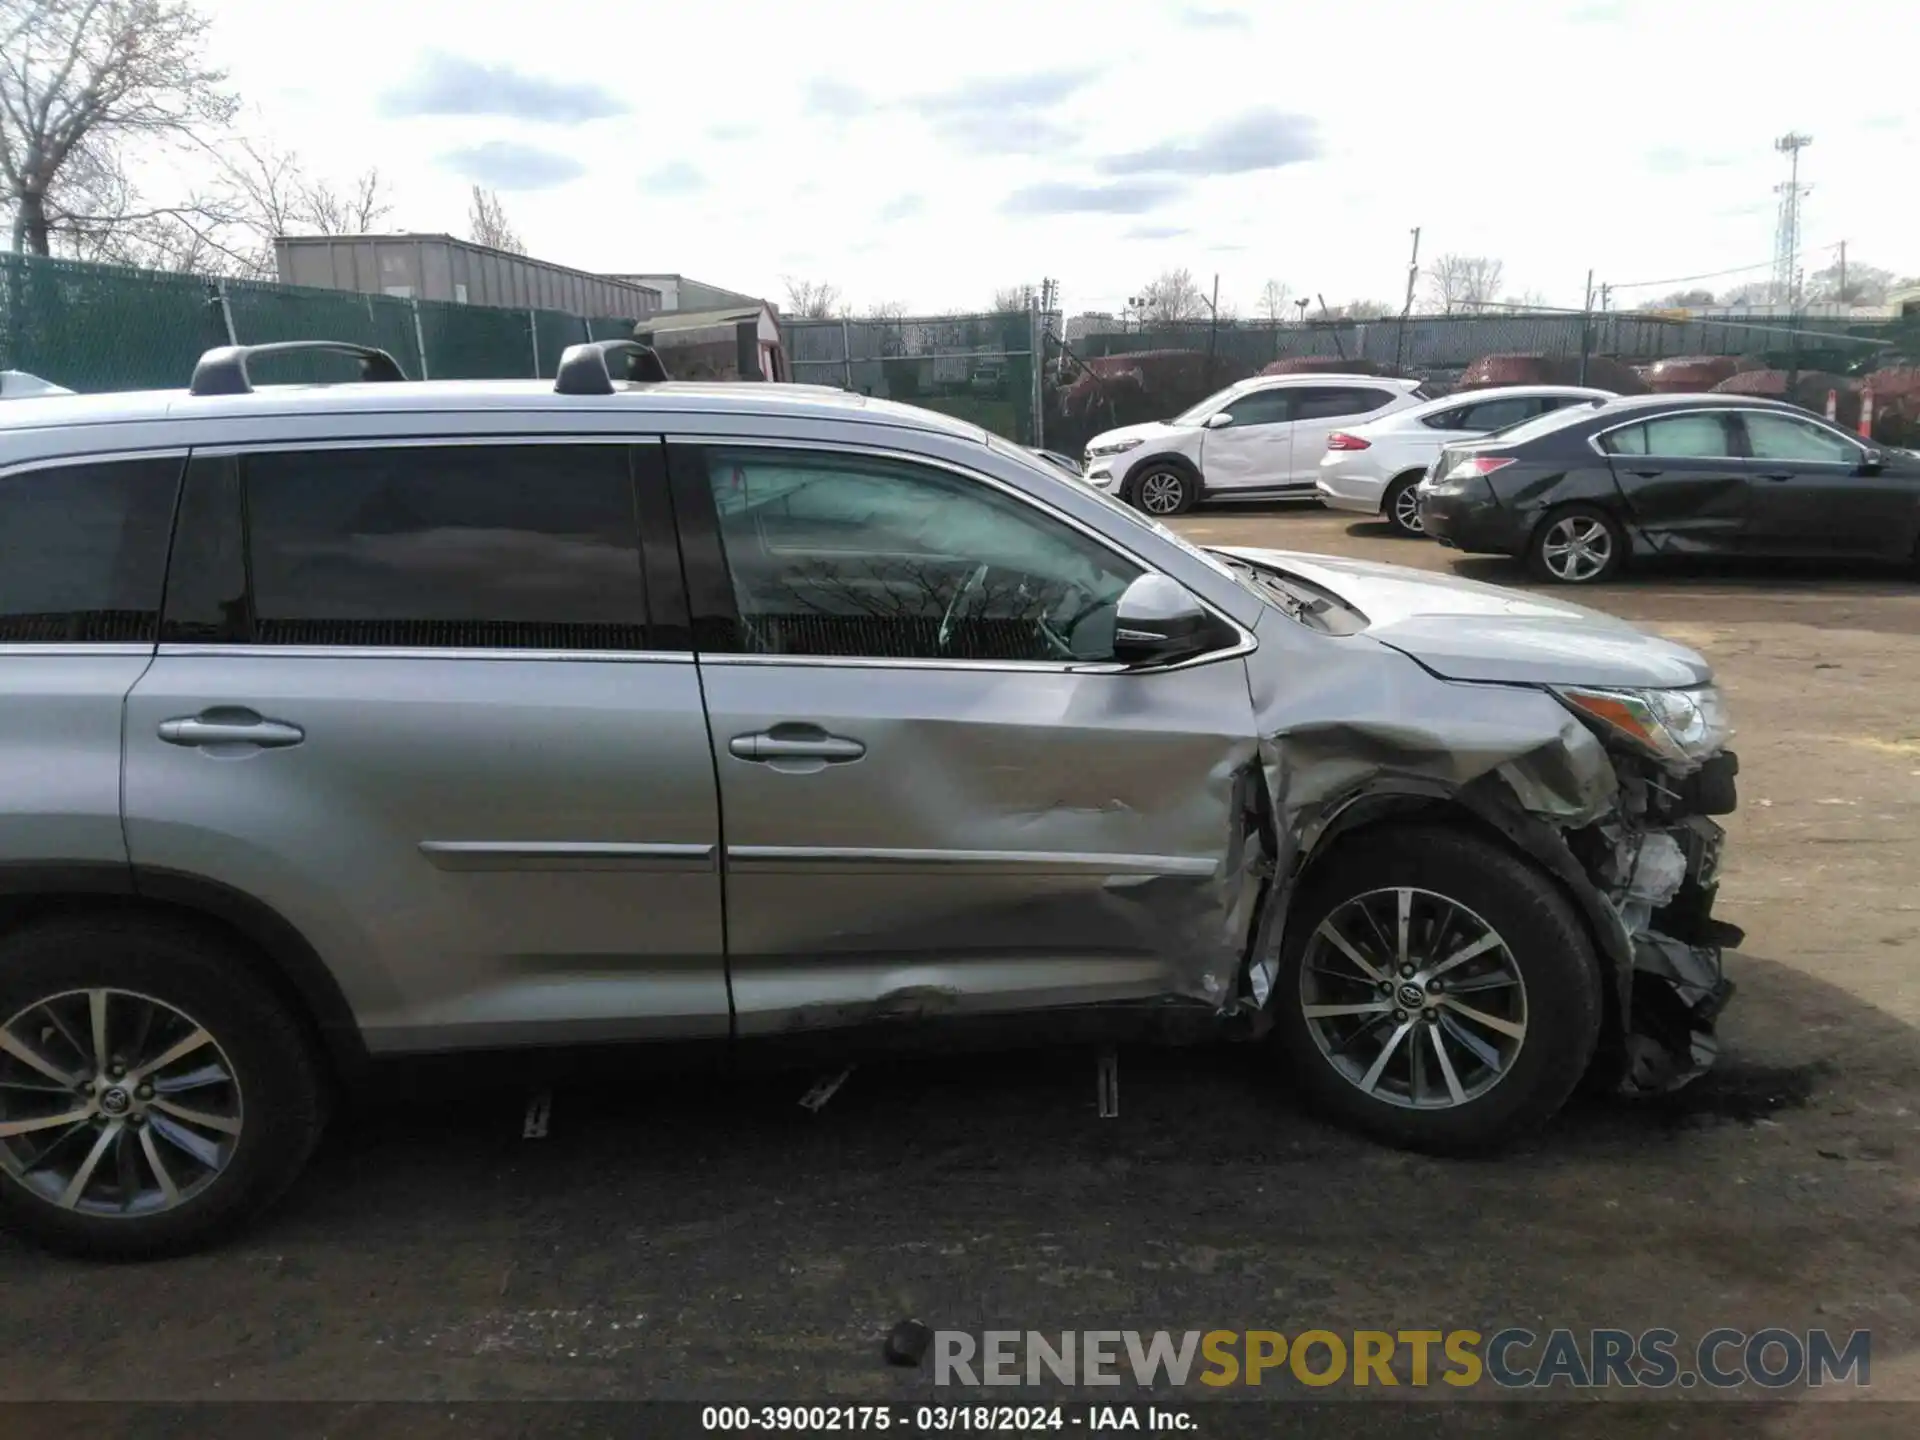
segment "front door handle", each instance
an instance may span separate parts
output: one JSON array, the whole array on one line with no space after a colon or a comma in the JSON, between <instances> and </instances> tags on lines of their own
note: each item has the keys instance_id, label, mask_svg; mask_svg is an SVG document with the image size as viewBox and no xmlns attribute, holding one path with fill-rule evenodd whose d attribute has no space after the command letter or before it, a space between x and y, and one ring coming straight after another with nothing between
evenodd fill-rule
<instances>
[{"instance_id":1,"label":"front door handle","mask_svg":"<svg viewBox=\"0 0 1920 1440\"><path fill-rule=\"evenodd\" d=\"M1790 481L1797 477L1795 472L1772 472L1763 474L1763 478L1769 481L1778 482Z\"/></svg>"},{"instance_id":2,"label":"front door handle","mask_svg":"<svg viewBox=\"0 0 1920 1440\"><path fill-rule=\"evenodd\" d=\"M248 745L265 748L281 748L300 744L305 738L303 729L295 725L266 719L250 712L227 712L223 714L173 718L161 722L158 728L159 739L171 744L192 747L231 745Z\"/></svg>"},{"instance_id":3,"label":"front door handle","mask_svg":"<svg viewBox=\"0 0 1920 1440\"><path fill-rule=\"evenodd\" d=\"M772 731L736 736L729 741L729 752L737 758L753 761L801 760L828 763L843 763L861 759L867 748L858 740L830 735L813 727L782 727Z\"/></svg>"}]
</instances>

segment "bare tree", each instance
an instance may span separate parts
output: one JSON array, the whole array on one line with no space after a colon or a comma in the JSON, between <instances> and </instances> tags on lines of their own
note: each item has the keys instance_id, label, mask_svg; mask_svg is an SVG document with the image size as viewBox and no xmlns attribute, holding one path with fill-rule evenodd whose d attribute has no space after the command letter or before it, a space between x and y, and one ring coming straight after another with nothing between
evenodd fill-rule
<instances>
[{"instance_id":1,"label":"bare tree","mask_svg":"<svg viewBox=\"0 0 1920 1440\"><path fill-rule=\"evenodd\" d=\"M841 299L838 287L826 282L815 282L786 275L783 280L787 295L789 312L796 317L806 319L820 319L831 318L839 311Z\"/></svg>"},{"instance_id":2,"label":"bare tree","mask_svg":"<svg viewBox=\"0 0 1920 1440\"><path fill-rule=\"evenodd\" d=\"M392 209L388 184L376 166L356 177L345 190L336 190L329 182L317 181L308 188L306 221L318 235L362 235L374 232Z\"/></svg>"},{"instance_id":3,"label":"bare tree","mask_svg":"<svg viewBox=\"0 0 1920 1440\"><path fill-rule=\"evenodd\" d=\"M1035 300L1034 288L1030 284L998 288L994 293L991 309L996 313L1025 312Z\"/></svg>"},{"instance_id":4,"label":"bare tree","mask_svg":"<svg viewBox=\"0 0 1920 1440\"><path fill-rule=\"evenodd\" d=\"M1655 302L1653 308L1672 309L1709 307L1716 303L1714 293L1704 288L1693 288L1674 291Z\"/></svg>"},{"instance_id":5,"label":"bare tree","mask_svg":"<svg viewBox=\"0 0 1920 1440\"><path fill-rule=\"evenodd\" d=\"M868 306L867 317L876 320L898 322L905 316L906 310L904 302L895 300L876 302Z\"/></svg>"},{"instance_id":6,"label":"bare tree","mask_svg":"<svg viewBox=\"0 0 1920 1440\"><path fill-rule=\"evenodd\" d=\"M1150 324L1176 324L1188 322L1200 316L1206 308L1206 301L1189 270L1182 268L1165 272L1142 289L1139 312L1143 322Z\"/></svg>"},{"instance_id":7,"label":"bare tree","mask_svg":"<svg viewBox=\"0 0 1920 1440\"><path fill-rule=\"evenodd\" d=\"M63 180L80 178L75 167L125 176L118 159L129 143L187 137L202 125L226 123L236 103L224 89L225 74L204 64L201 51L208 22L187 0L0 0L0 185L12 210L12 248L50 255L55 230L97 228L100 219L84 206L99 195L78 184L63 196Z\"/></svg>"},{"instance_id":8,"label":"bare tree","mask_svg":"<svg viewBox=\"0 0 1920 1440\"><path fill-rule=\"evenodd\" d=\"M1856 264L1843 265L1837 260L1832 264L1808 276L1807 297L1810 301L1854 305L1882 305L1896 278L1892 271L1870 265Z\"/></svg>"},{"instance_id":9,"label":"bare tree","mask_svg":"<svg viewBox=\"0 0 1920 1440\"><path fill-rule=\"evenodd\" d=\"M1290 289L1286 284L1276 279L1269 279L1264 284L1259 299L1259 311L1269 321L1277 324L1284 318L1290 303Z\"/></svg>"},{"instance_id":10,"label":"bare tree","mask_svg":"<svg viewBox=\"0 0 1920 1440\"><path fill-rule=\"evenodd\" d=\"M1503 262L1489 257L1446 254L1437 258L1426 270L1427 289L1432 300L1445 314L1464 309L1474 309L1494 299L1499 293L1503 277Z\"/></svg>"},{"instance_id":11,"label":"bare tree","mask_svg":"<svg viewBox=\"0 0 1920 1440\"><path fill-rule=\"evenodd\" d=\"M1520 310L1536 310L1549 308L1545 294L1539 290L1531 288L1520 292L1503 296L1500 302L1500 306Z\"/></svg>"},{"instance_id":12,"label":"bare tree","mask_svg":"<svg viewBox=\"0 0 1920 1440\"><path fill-rule=\"evenodd\" d=\"M1355 299L1344 304L1328 308L1324 318L1339 320L1370 321L1388 318L1398 314L1398 308L1382 301Z\"/></svg>"},{"instance_id":13,"label":"bare tree","mask_svg":"<svg viewBox=\"0 0 1920 1440\"><path fill-rule=\"evenodd\" d=\"M509 220L497 191L486 189L476 184L472 187L469 220L469 236L475 243L516 254L526 254L525 244Z\"/></svg>"}]
</instances>

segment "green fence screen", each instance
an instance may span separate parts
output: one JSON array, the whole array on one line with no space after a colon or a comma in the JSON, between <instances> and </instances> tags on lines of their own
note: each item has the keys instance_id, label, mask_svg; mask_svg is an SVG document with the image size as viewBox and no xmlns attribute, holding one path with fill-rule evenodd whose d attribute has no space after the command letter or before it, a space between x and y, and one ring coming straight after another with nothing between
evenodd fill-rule
<instances>
[{"instance_id":1,"label":"green fence screen","mask_svg":"<svg viewBox=\"0 0 1920 1440\"><path fill-rule=\"evenodd\" d=\"M22 370L79 392L184 387L200 354L216 345L324 338L378 347L392 354L410 376L438 379L552 377L565 347L583 341L632 337L636 318L578 316L551 310L516 310L138 270L0 252L0 369ZM259 362L252 373L265 384L346 380L358 373L351 359L323 355L270 358Z\"/></svg>"}]
</instances>

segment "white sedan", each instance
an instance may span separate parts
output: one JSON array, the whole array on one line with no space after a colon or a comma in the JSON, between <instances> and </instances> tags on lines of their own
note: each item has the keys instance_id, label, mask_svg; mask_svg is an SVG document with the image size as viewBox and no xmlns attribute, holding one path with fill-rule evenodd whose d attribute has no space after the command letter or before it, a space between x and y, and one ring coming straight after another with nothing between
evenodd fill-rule
<instances>
[{"instance_id":1,"label":"white sedan","mask_svg":"<svg viewBox=\"0 0 1920 1440\"><path fill-rule=\"evenodd\" d=\"M1373 421L1332 431L1318 466L1315 491L1323 504L1331 508L1384 517L1401 535L1419 536L1421 525L1415 487L1446 446L1461 440L1476 438L1572 404L1613 399L1613 392L1583 387L1537 385L1482 389L1445 397L1394 412Z\"/></svg>"}]
</instances>

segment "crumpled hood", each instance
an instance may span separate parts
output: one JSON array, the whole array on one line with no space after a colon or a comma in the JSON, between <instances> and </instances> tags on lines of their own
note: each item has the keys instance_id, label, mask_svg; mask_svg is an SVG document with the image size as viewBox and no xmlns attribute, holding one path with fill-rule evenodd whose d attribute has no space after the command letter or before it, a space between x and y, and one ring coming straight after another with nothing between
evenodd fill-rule
<instances>
[{"instance_id":1,"label":"crumpled hood","mask_svg":"<svg viewBox=\"0 0 1920 1440\"><path fill-rule=\"evenodd\" d=\"M1175 427L1163 421L1150 421L1117 428L1099 433L1089 440L1087 449L1128 440L1137 439L1149 444L1173 435L1186 433L1191 427Z\"/></svg>"},{"instance_id":2,"label":"crumpled hood","mask_svg":"<svg viewBox=\"0 0 1920 1440\"><path fill-rule=\"evenodd\" d=\"M1623 620L1559 599L1401 566L1326 556L1238 547L1214 547L1225 553L1290 574L1339 595L1368 617L1367 635L1405 654L1446 679L1478 682L1664 688L1695 686L1712 680L1711 665L1694 650L1648 633Z\"/></svg>"}]
</instances>

